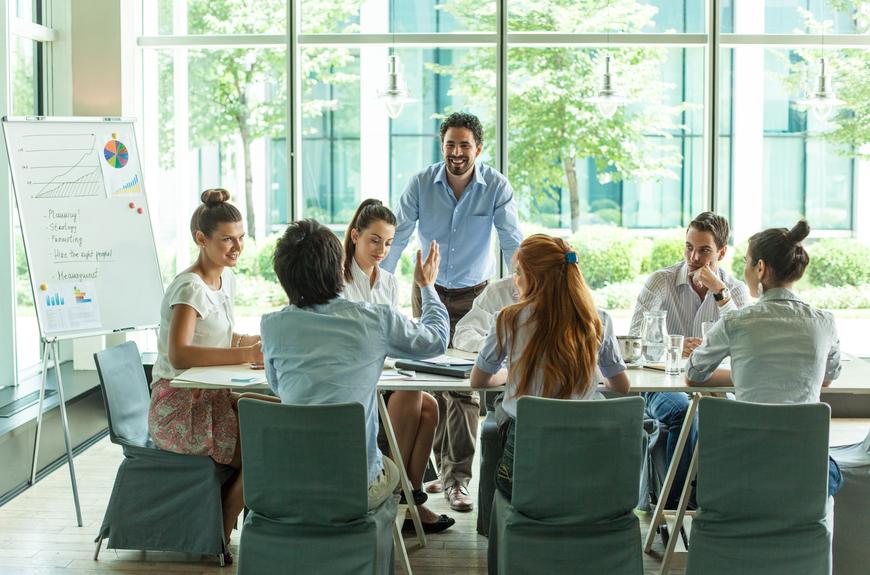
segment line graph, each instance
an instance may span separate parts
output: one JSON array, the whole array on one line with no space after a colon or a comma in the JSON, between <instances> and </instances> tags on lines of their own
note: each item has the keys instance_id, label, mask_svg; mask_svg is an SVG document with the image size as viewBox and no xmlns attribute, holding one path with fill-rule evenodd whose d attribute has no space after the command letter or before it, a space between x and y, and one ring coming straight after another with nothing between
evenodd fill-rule
<instances>
[{"instance_id":1,"label":"line graph","mask_svg":"<svg viewBox=\"0 0 870 575\"><path fill-rule=\"evenodd\" d=\"M97 139L95 133L59 133L51 134L25 135L22 139L22 145L18 151L21 155L21 166L33 199L105 197L106 193L96 148Z\"/></svg>"}]
</instances>

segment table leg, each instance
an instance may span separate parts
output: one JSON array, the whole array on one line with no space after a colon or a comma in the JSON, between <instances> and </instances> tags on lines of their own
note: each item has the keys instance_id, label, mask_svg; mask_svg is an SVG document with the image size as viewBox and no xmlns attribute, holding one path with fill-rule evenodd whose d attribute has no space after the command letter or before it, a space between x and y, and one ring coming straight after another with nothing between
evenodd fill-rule
<instances>
[{"instance_id":1,"label":"table leg","mask_svg":"<svg viewBox=\"0 0 870 575\"><path fill-rule=\"evenodd\" d=\"M427 543L425 534L419 512L413 497L412 488L409 480L404 462L401 455L393 428L382 393L378 393L378 406L391 454L399 470L400 482L417 535L420 546L425 547Z\"/></svg>"},{"instance_id":2,"label":"table leg","mask_svg":"<svg viewBox=\"0 0 870 575\"><path fill-rule=\"evenodd\" d=\"M691 399L672 459L669 465L662 490L659 496L645 541L644 552L649 553L656 535L658 526L664 521L664 513L667 500L674 483L682 454L685 448L691 425L696 412L701 395L700 393L692 393ZM689 478L687 478L685 486L690 484ZM675 534L671 539L675 538Z\"/></svg>"},{"instance_id":3,"label":"table leg","mask_svg":"<svg viewBox=\"0 0 870 575\"><path fill-rule=\"evenodd\" d=\"M666 575L669 571L669 565L674 553L676 543L679 537L691 492L691 486L692 482L695 478L697 470L698 452L697 447L693 454L684 486L682 491L680 500L675 518L674 528L662 558L661 568L658 575Z\"/></svg>"}]
</instances>

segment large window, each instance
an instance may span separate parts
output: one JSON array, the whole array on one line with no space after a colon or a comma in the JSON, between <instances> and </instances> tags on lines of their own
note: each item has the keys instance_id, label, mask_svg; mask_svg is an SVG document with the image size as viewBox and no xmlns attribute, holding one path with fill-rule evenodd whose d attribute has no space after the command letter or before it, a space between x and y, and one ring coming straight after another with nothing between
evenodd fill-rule
<instances>
[{"instance_id":1,"label":"large window","mask_svg":"<svg viewBox=\"0 0 870 575\"><path fill-rule=\"evenodd\" d=\"M870 134L860 119L870 113L870 0L618 0L587 2L572 0L485 0L475 3L448 0L268 0L255 12L242 0L143 2L144 117L150 119L146 141L149 186L168 277L191 256L185 221L201 188L220 184L230 188L244 212L256 242L239 271L255 290L272 295L248 307L252 319L266 301L278 302L268 270L269 238L293 218L314 217L341 233L361 198L377 197L395 206L411 175L440 159L438 123L450 111L465 110L480 115L486 129L483 160L505 173L513 185L524 230L559 234L595 251L602 237L631 251L630 262L593 273L597 296L622 330L645 273L678 257L682 229L698 212L711 208L731 219L738 260L746 237L763 227L789 225L806 216L814 230L808 245L821 255L834 244L870 238L870 199L866 198ZM859 296L864 285L842 285L840 274L828 272L798 286L811 302L836 312L846 350L870 354L856 329L870 304ZM401 74L413 100L392 120L377 93L386 86L388 56L399 56ZM845 104L818 118L803 102L813 91L824 55L831 87ZM614 86L628 100L608 119L586 100L599 89L609 56ZM240 123L223 84L235 84L251 109L245 135ZM721 35L710 34L711 21L719 23Z\"/></svg>"},{"instance_id":2,"label":"large window","mask_svg":"<svg viewBox=\"0 0 870 575\"><path fill-rule=\"evenodd\" d=\"M509 50L508 117L510 180L519 194L521 218L551 228L577 230L582 226L602 224L639 228L676 228L704 204L703 167L703 50L672 48L617 48L516 47ZM632 82L623 81L618 86L631 101L608 120L593 105L584 101L597 81L605 54L614 59L613 69L620 78L634 78Z\"/></svg>"},{"instance_id":3,"label":"large window","mask_svg":"<svg viewBox=\"0 0 870 575\"><path fill-rule=\"evenodd\" d=\"M829 118L820 118L801 103L807 90L804 72L812 68L802 56L807 51L792 49L768 49L755 47L725 49L724 59L730 66L722 68L722 84L734 86L724 93L723 105L729 110L725 133L734 134L734 148L722 146L721 151L728 154L732 162L731 168L739 184L729 191L729 197L739 215L735 219L748 218L741 228L750 228L791 225L801 217L806 217L817 231L853 230L853 200L856 192L854 148L833 136L839 114L848 115L848 111L833 112ZM747 205L760 207L756 217L748 213ZM844 56L830 52L827 57L833 60Z\"/></svg>"},{"instance_id":4,"label":"large window","mask_svg":"<svg viewBox=\"0 0 870 575\"><path fill-rule=\"evenodd\" d=\"M315 217L324 223L342 225L349 221L361 199L374 196L394 205L411 176L424 167L440 160L439 119L454 110L467 110L479 115L489 127L482 161L492 162L490 139L494 137L495 93L465 94L459 84L467 85L466 69L483 67L494 66L494 48L400 48L395 50L402 64L405 83L416 101L406 104L404 111L396 120L390 120L376 94L385 80L386 61L389 50L386 46L354 49L311 47L305 46L299 55L307 63L328 53L334 61L303 94L301 175L303 200L302 217Z\"/></svg>"}]
</instances>

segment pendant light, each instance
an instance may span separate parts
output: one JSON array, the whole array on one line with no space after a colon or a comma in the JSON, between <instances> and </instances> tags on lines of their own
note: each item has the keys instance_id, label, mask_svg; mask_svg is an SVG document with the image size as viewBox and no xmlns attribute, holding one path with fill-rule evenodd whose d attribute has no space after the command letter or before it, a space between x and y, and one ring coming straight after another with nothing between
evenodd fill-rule
<instances>
[{"instance_id":1,"label":"pendant light","mask_svg":"<svg viewBox=\"0 0 870 575\"><path fill-rule=\"evenodd\" d=\"M384 104L391 119L396 119L401 113L405 104L418 101L410 97L404 82L400 69L401 63L397 55L391 54L388 60L388 64L387 85L385 89L378 91L378 97Z\"/></svg>"},{"instance_id":2,"label":"pendant light","mask_svg":"<svg viewBox=\"0 0 870 575\"><path fill-rule=\"evenodd\" d=\"M843 102L835 97L833 92L826 69L827 61L824 56L825 52L825 22L821 23L821 51L822 55L819 59L819 74L816 80L814 92L808 94L797 103L812 110L817 119L824 122L828 117L834 108L840 106Z\"/></svg>"},{"instance_id":3,"label":"pendant light","mask_svg":"<svg viewBox=\"0 0 870 575\"><path fill-rule=\"evenodd\" d=\"M612 118L620 106L628 103L630 101L613 88L612 82L611 65L611 57L609 50L605 52L604 65L604 73L602 78L600 87L597 91L595 96L585 98L584 101L596 106L600 115L606 119ZM610 46L609 40L610 30L610 3L609 1L607 6L608 18L608 28L606 41L608 50Z\"/></svg>"},{"instance_id":4,"label":"pendant light","mask_svg":"<svg viewBox=\"0 0 870 575\"><path fill-rule=\"evenodd\" d=\"M417 102L417 99L411 98L405 84L402 73L400 57L395 54L395 0L392 0L390 7L390 19L393 36L393 43L388 60L386 87L382 90L378 90L377 94L378 98L384 103L388 114L391 119L396 119L401 113L405 104Z\"/></svg>"},{"instance_id":5,"label":"pendant light","mask_svg":"<svg viewBox=\"0 0 870 575\"><path fill-rule=\"evenodd\" d=\"M609 53L605 53L605 67L600 88L595 96L586 98L584 101L595 105L603 118L608 119L613 117L619 106L628 103L628 100L622 96L613 88L612 84L610 67L611 61L611 57Z\"/></svg>"},{"instance_id":6,"label":"pendant light","mask_svg":"<svg viewBox=\"0 0 870 575\"><path fill-rule=\"evenodd\" d=\"M828 75L826 72L826 58L822 56L819 60L819 74L816 80L816 87L815 91L804 98L798 101L799 104L811 109L816 117L821 121L826 120L833 109L843 104L843 101L837 98L832 90Z\"/></svg>"}]
</instances>

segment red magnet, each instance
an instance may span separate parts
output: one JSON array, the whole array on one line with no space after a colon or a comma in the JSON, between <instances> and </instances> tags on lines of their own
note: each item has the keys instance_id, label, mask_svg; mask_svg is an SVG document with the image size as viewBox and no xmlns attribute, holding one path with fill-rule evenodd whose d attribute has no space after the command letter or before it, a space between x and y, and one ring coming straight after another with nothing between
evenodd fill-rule
<instances>
[{"instance_id":1,"label":"red magnet","mask_svg":"<svg viewBox=\"0 0 870 575\"><path fill-rule=\"evenodd\" d=\"M141 207L140 206L137 210L138 213L140 214L144 213L144 209Z\"/></svg>"},{"instance_id":2,"label":"red magnet","mask_svg":"<svg viewBox=\"0 0 870 575\"><path fill-rule=\"evenodd\" d=\"M134 209L136 207L134 202L131 202L127 205L129 205L129 208Z\"/></svg>"}]
</instances>

